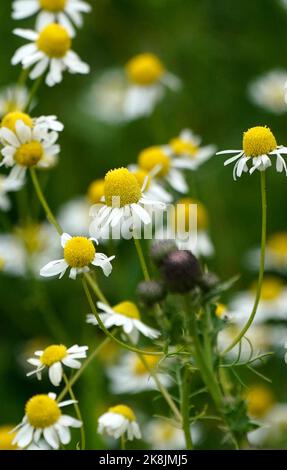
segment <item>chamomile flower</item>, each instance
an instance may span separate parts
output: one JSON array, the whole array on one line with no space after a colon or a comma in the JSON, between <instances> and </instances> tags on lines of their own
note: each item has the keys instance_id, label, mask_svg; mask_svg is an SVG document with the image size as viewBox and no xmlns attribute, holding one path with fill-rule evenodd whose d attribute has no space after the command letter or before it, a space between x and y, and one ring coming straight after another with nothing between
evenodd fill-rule
<instances>
[{"instance_id":1,"label":"chamomile flower","mask_svg":"<svg viewBox=\"0 0 287 470\"><path fill-rule=\"evenodd\" d=\"M60 444L67 445L71 439L70 427L78 428L82 426L82 422L68 415L62 414L61 408L68 405L76 403L73 399L57 403L56 398L56 394L50 393L48 394L36 395L29 399L25 406L25 413L23 421L13 430L17 432L12 444L16 444L21 448L26 448L31 444L38 444L42 436L49 446L54 449L58 449Z\"/></svg>"},{"instance_id":2,"label":"chamomile flower","mask_svg":"<svg viewBox=\"0 0 287 470\"><path fill-rule=\"evenodd\" d=\"M121 326L125 334L129 335L133 342L137 342L139 337L139 333L141 333L145 336L152 339L158 338L160 335L159 331L147 326L142 322L140 313L136 305L130 301L124 301L112 307L111 307L101 302L96 303L100 312L100 317L106 328L110 328L113 326ZM98 325L97 318L91 314L87 316L87 323Z\"/></svg>"},{"instance_id":3,"label":"chamomile flower","mask_svg":"<svg viewBox=\"0 0 287 470\"><path fill-rule=\"evenodd\" d=\"M25 275L26 271L26 256L25 251L21 242L18 237L13 234L0 234L0 273L3 274L13 276L20 277Z\"/></svg>"},{"instance_id":4,"label":"chamomile flower","mask_svg":"<svg viewBox=\"0 0 287 470\"><path fill-rule=\"evenodd\" d=\"M268 445L268 448L273 445L276 449L284 447L286 442L287 420L287 407L286 403L274 403L272 407L269 407L265 414L260 418L259 423L260 427L257 429L248 433L248 440L252 445L257 446L264 446Z\"/></svg>"},{"instance_id":5,"label":"chamomile flower","mask_svg":"<svg viewBox=\"0 0 287 470\"><path fill-rule=\"evenodd\" d=\"M35 167L40 168L48 168L54 164L60 151L60 147L57 143L58 133L54 131L48 132L46 128L40 124L33 126L30 122L26 124L22 118L16 121L14 131L5 126L5 117L0 130L0 137L5 146L1 151L3 158L1 165L8 167L14 167L9 176L11 180L16 180L23 181L27 168Z\"/></svg>"},{"instance_id":6,"label":"chamomile flower","mask_svg":"<svg viewBox=\"0 0 287 470\"><path fill-rule=\"evenodd\" d=\"M107 412L100 416L98 420L98 432L101 434L106 434L111 437L118 439L122 436L126 436L127 440L139 439L141 438L141 434L139 426L137 422L136 417L132 409L125 405L120 404L109 408Z\"/></svg>"},{"instance_id":7,"label":"chamomile flower","mask_svg":"<svg viewBox=\"0 0 287 470\"><path fill-rule=\"evenodd\" d=\"M49 345L46 349L34 352L36 357L30 358L26 361L35 367L35 369L26 375L29 376L36 374L37 378L41 380L43 371L48 368L49 379L54 386L60 385L63 377L63 365L75 369L79 369L81 366L79 359L83 359L87 357L88 346L82 346L74 345L68 349L65 345L59 344L61 345Z\"/></svg>"},{"instance_id":8,"label":"chamomile flower","mask_svg":"<svg viewBox=\"0 0 287 470\"><path fill-rule=\"evenodd\" d=\"M183 198L178 200L174 206L170 206L167 221L167 226L163 231L159 229L156 233L155 238L159 239L163 238L169 240L173 239L179 249L188 250L197 256L202 256L207 257L212 256L215 251L208 232L208 215L205 207L199 200L188 198Z\"/></svg>"},{"instance_id":9,"label":"chamomile flower","mask_svg":"<svg viewBox=\"0 0 287 470\"><path fill-rule=\"evenodd\" d=\"M285 274L287 271L287 232L276 232L268 237L266 245L265 262L265 269L267 270L274 271ZM260 257L260 248L256 248L251 250L247 253L246 260L248 267L252 269L257 271L259 269Z\"/></svg>"},{"instance_id":10,"label":"chamomile flower","mask_svg":"<svg viewBox=\"0 0 287 470\"><path fill-rule=\"evenodd\" d=\"M287 288L282 280L273 276L266 276L263 281L262 286L260 302L257 311L254 321L256 323L261 323L269 320L282 319L286 319L287 301ZM253 305L256 291L256 284L252 284L249 290L240 293L236 295L230 304L231 308L235 312L233 315L233 321L238 324L241 324L247 320Z\"/></svg>"},{"instance_id":11,"label":"chamomile flower","mask_svg":"<svg viewBox=\"0 0 287 470\"><path fill-rule=\"evenodd\" d=\"M107 257L104 253L97 253L93 243L93 239L80 236L75 236L73 237L66 233L61 234L61 243L64 253L64 258L52 261L43 267L40 271L40 275L44 277L58 276L62 278L68 268L70 271L69 277L75 280L78 274L85 273L90 271L90 265L101 267L105 276L109 276L112 270L111 262L116 256Z\"/></svg>"},{"instance_id":12,"label":"chamomile flower","mask_svg":"<svg viewBox=\"0 0 287 470\"><path fill-rule=\"evenodd\" d=\"M178 168L193 170L196 170L216 152L216 146L212 145L205 146L201 146L201 138L188 129L184 129L179 135L178 137L174 138L169 142L169 146L175 159L174 162L174 166Z\"/></svg>"},{"instance_id":13,"label":"chamomile flower","mask_svg":"<svg viewBox=\"0 0 287 470\"><path fill-rule=\"evenodd\" d=\"M12 59L12 66L21 63L24 69L32 68L29 74L30 79L34 80L41 76L48 70L45 81L48 86L54 86L62 81L63 72L66 70L73 74L79 73L84 74L89 73L89 66L80 60L79 56L71 49L72 43L71 37L67 29L61 25L56 23L51 23L43 28L39 31L20 29L15 29L13 33L32 42L19 48L15 53Z\"/></svg>"},{"instance_id":14,"label":"chamomile flower","mask_svg":"<svg viewBox=\"0 0 287 470\"><path fill-rule=\"evenodd\" d=\"M13 444L13 440L16 434L12 432L14 427L15 426L9 425L1 425L0 428L0 451L3 450L17 450L18 448L16 444Z\"/></svg>"},{"instance_id":15,"label":"chamomile flower","mask_svg":"<svg viewBox=\"0 0 287 470\"><path fill-rule=\"evenodd\" d=\"M111 391L116 394L123 394L128 393L132 394L142 392L148 390L156 390L157 386L153 378L139 357L131 353L126 353L121 359L119 364L107 369L107 374L111 381ZM158 378L163 385L167 387L171 385L171 379L164 371L161 366L160 362L161 356L145 355L144 356L150 370L156 370Z\"/></svg>"},{"instance_id":16,"label":"chamomile flower","mask_svg":"<svg viewBox=\"0 0 287 470\"><path fill-rule=\"evenodd\" d=\"M75 36L75 30L74 25L77 27L81 27L83 22L82 17L82 13L87 13L91 11L91 6L83 0L14 0L12 7L13 9L12 18L16 20L26 18L37 14L36 25L37 30L52 23L59 23L68 30L71 36Z\"/></svg>"},{"instance_id":17,"label":"chamomile flower","mask_svg":"<svg viewBox=\"0 0 287 470\"><path fill-rule=\"evenodd\" d=\"M11 85L0 89L0 116L1 118L8 113L16 111L20 111L24 109L28 101L28 90L24 87L17 85Z\"/></svg>"},{"instance_id":18,"label":"chamomile flower","mask_svg":"<svg viewBox=\"0 0 287 470\"><path fill-rule=\"evenodd\" d=\"M248 88L248 92L251 100L257 105L272 113L280 115L287 111L287 104L285 98L286 93L287 71L283 70L272 70L251 82Z\"/></svg>"},{"instance_id":19,"label":"chamomile flower","mask_svg":"<svg viewBox=\"0 0 287 470\"><path fill-rule=\"evenodd\" d=\"M269 167L272 166L272 160L276 158L276 171L281 172L284 170L287 176L287 169L285 161L282 155L287 154L287 147L277 145L276 139L271 131L268 127L258 126L248 129L243 135L243 150L228 150L217 152L217 155L235 153L237 154L224 162L225 166L234 162L233 177L236 181L236 178L241 176L243 172L249 172L251 175L255 170L264 171ZM249 169L249 163L251 163L251 167Z\"/></svg>"},{"instance_id":20,"label":"chamomile flower","mask_svg":"<svg viewBox=\"0 0 287 470\"><path fill-rule=\"evenodd\" d=\"M3 175L0 175L0 210L4 211L8 211L9 210L11 206L10 201L8 195L9 192L14 192L20 190L23 184L23 182L15 180L12 179Z\"/></svg>"},{"instance_id":21,"label":"chamomile flower","mask_svg":"<svg viewBox=\"0 0 287 470\"><path fill-rule=\"evenodd\" d=\"M89 215L90 205L87 200L86 196L78 196L63 204L60 208L57 215L57 219L66 232L70 233L73 236L79 235L80 236L88 236L89 232L89 225L91 221Z\"/></svg>"},{"instance_id":22,"label":"chamomile flower","mask_svg":"<svg viewBox=\"0 0 287 470\"><path fill-rule=\"evenodd\" d=\"M144 437L147 442L151 445L152 449L159 450L172 450L185 449L186 445L184 435L182 430L177 427L173 426L170 422L164 420L158 419L154 419L145 426L144 433ZM200 429L197 425L193 425L191 429L192 440L193 444L197 444L199 442L201 435Z\"/></svg>"},{"instance_id":23,"label":"chamomile flower","mask_svg":"<svg viewBox=\"0 0 287 470\"><path fill-rule=\"evenodd\" d=\"M151 177L156 177L158 181L169 184L173 189L181 193L186 193L188 190L188 186L181 170L176 168L175 159L172 158L172 152L169 146L153 146L145 149L139 154L137 162L138 168L150 174Z\"/></svg>"},{"instance_id":24,"label":"chamomile flower","mask_svg":"<svg viewBox=\"0 0 287 470\"><path fill-rule=\"evenodd\" d=\"M148 198L160 201L164 203L169 203L173 201L173 196L170 192L166 190L157 178L146 171L142 169L137 165L132 164L127 167L134 175L137 178L138 182L143 189L144 193Z\"/></svg>"},{"instance_id":25,"label":"chamomile flower","mask_svg":"<svg viewBox=\"0 0 287 470\"><path fill-rule=\"evenodd\" d=\"M129 82L129 86L126 93L124 105L124 114L128 117L132 119L142 116L150 115L153 111L157 103L164 97L165 91L168 88L175 92L179 90L181 86L181 81L171 73L167 72L163 64L156 55L149 53L143 53L132 58L126 65L126 70L127 78Z\"/></svg>"},{"instance_id":26,"label":"chamomile flower","mask_svg":"<svg viewBox=\"0 0 287 470\"><path fill-rule=\"evenodd\" d=\"M135 175L126 168L120 168L109 171L106 175L105 179L103 203L99 205L95 205L92 209L91 215L95 217L96 225L103 228L107 226L115 227L121 223L131 227L141 224L150 224L152 219L150 214L145 207L164 209L166 205L161 202L149 199L142 191L142 189Z\"/></svg>"}]
</instances>

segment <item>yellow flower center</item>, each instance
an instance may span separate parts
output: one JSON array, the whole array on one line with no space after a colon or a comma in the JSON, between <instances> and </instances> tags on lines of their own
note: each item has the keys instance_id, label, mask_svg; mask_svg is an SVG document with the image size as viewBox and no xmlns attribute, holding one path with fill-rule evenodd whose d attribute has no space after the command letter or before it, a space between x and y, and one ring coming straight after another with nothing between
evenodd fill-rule
<instances>
[{"instance_id":1,"label":"yellow flower center","mask_svg":"<svg viewBox=\"0 0 287 470\"><path fill-rule=\"evenodd\" d=\"M141 152L138 157L138 163L141 169L149 173L153 169L158 166L159 170L156 176L163 176L167 175L170 169L171 162L169 157L165 154L161 147L157 146L153 146L146 149Z\"/></svg>"},{"instance_id":2,"label":"yellow flower center","mask_svg":"<svg viewBox=\"0 0 287 470\"><path fill-rule=\"evenodd\" d=\"M247 401L248 411L250 415L254 417L259 418L265 415L266 413L272 406L274 401L273 396L269 389L263 386L254 386L249 389L246 397Z\"/></svg>"},{"instance_id":3,"label":"yellow flower center","mask_svg":"<svg viewBox=\"0 0 287 470\"><path fill-rule=\"evenodd\" d=\"M136 56L129 61L126 66L126 71L129 79L136 84L143 86L147 85L151 85L157 82L162 76L165 72L164 66L158 58L153 54L148 53L144 53Z\"/></svg>"},{"instance_id":4,"label":"yellow flower center","mask_svg":"<svg viewBox=\"0 0 287 470\"><path fill-rule=\"evenodd\" d=\"M40 32L37 41L37 45L40 50L45 53L48 57L53 58L61 58L65 56L65 55L71 47L71 39L66 29L62 26L58 24L54 23L47 26Z\"/></svg>"},{"instance_id":5,"label":"yellow flower center","mask_svg":"<svg viewBox=\"0 0 287 470\"><path fill-rule=\"evenodd\" d=\"M42 364L48 367L49 367L53 364L60 361L66 357L67 355L67 348L63 345L51 345L46 348L40 358Z\"/></svg>"},{"instance_id":6,"label":"yellow flower center","mask_svg":"<svg viewBox=\"0 0 287 470\"><path fill-rule=\"evenodd\" d=\"M4 426L0 426L0 450L16 450L17 448L17 444L13 445L12 442L14 438L16 433L10 433L14 427L15 426L11 426L3 425Z\"/></svg>"},{"instance_id":7,"label":"yellow flower center","mask_svg":"<svg viewBox=\"0 0 287 470\"><path fill-rule=\"evenodd\" d=\"M187 155L193 158L195 157L198 151L198 146L189 141L184 140L179 138L175 138L171 140L169 145L170 145L175 155L179 156L183 155Z\"/></svg>"},{"instance_id":8,"label":"yellow flower center","mask_svg":"<svg viewBox=\"0 0 287 470\"><path fill-rule=\"evenodd\" d=\"M141 376L147 374L148 372L147 368L146 367L142 361L137 357L135 360L134 366L133 368L135 375ZM148 355L144 355L144 358L149 368L150 369L154 369L157 365L159 361L159 357L157 356Z\"/></svg>"},{"instance_id":9,"label":"yellow flower center","mask_svg":"<svg viewBox=\"0 0 287 470\"><path fill-rule=\"evenodd\" d=\"M78 236L76 237L72 237L66 244L64 248L64 257L69 266L76 268L82 268L89 265L93 261L96 251L92 241L86 238L87 237Z\"/></svg>"},{"instance_id":10,"label":"yellow flower center","mask_svg":"<svg viewBox=\"0 0 287 470\"><path fill-rule=\"evenodd\" d=\"M272 251L275 254L279 256L286 256L287 254L287 233L277 233L271 236L268 241L267 244L268 249Z\"/></svg>"},{"instance_id":11,"label":"yellow flower center","mask_svg":"<svg viewBox=\"0 0 287 470\"><path fill-rule=\"evenodd\" d=\"M65 6L66 6L67 0L38 0L40 1L40 5L42 9L52 12L59 12L63 10L64 10Z\"/></svg>"},{"instance_id":12,"label":"yellow flower center","mask_svg":"<svg viewBox=\"0 0 287 470\"><path fill-rule=\"evenodd\" d=\"M134 413L131 408L125 405L117 405L108 409L109 412L119 414L123 416L130 421L136 421L136 417Z\"/></svg>"},{"instance_id":13,"label":"yellow flower center","mask_svg":"<svg viewBox=\"0 0 287 470\"><path fill-rule=\"evenodd\" d=\"M133 172L133 173L142 189L143 186L145 182L145 189L146 191L149 187L151 182L151 178L146 171L139 169Z\"/></svg>"},{"instance_id":14,"label":"yellow flower center","mask_svg":"<svg viewBox=\"0 0 287 470\"><path fill-rule=\"evenodd\" d=\"M128 169L124 168L120 168L118 169L110 170L105 177L105 201L108 206L118 205L121 207L138 202L142 195L140 186L136 178Z\"/></svg>"},{"instance_id":15,"label":"yellow flower center","mask_svg":"<svg viewBox=\"0 0 287 470\"><path fill-rule=\"evenodd\" d=\"M127 317L136 319L140 319L140 313L136 305L133 303L129 301L124 301L114 306L113 309L114 311Z\"/></svg>"},{"instance_id":16,"label":"yellow flower center","mask_svg":"<svg viewBox=\"0 0 287 470\"><path fill-rule=\"evenodd\" d=\"M0 272L3 271L4 268L6 263L4 258L0 256Z\"/></svg>"},{"instance_id":17,"label":"yellow flower center","mask_svg":"<svg viewBox=\"0 0 287 470\"><path fill-rule=\"evenodd\" d=\"M90 185L87 193L89 201L93 204L96 204L100 202L102 197L104 196L104 191L105 183L103 179L100 179L93 181Z\"/></svg>"},{"instance_id":18,"label":"yellow flower center","mask_svg":"<svg viewBox=\"0 0 287 470\"><path fill-rule=\"evenodd\" d=\"M165 443L171 441L174 436L175 432L175 428L168 423L161 422L159 427L156 431L156 436L159 441Z\"/></svg>"},{"instance_id":19,"label":"yellow flower center","mask_svg":"<svg viewBox=\"0 0 287 470\"><path fill-rule=\"evenodd\" d=\"M43 395L36 395L29 400L26 405L25 411L28 421L33 427L42 429L51 426L57 422L61 416L61 412L59 407L55 400L51 398L47 395L41 394Z\"/></svg>"},{"instance_id":20,"label":"yellow flower center","mask_svg":"<svg viewBox=\"0 0 287 470\"><path fill-rule=\"evenodd\" d=\"M215 314L218 318L222 318L224 315L226 311L227 310L225 305L221 303L218 303L215 310Z\"/></svg>"},{"instance_id":21,"label":"yellow flower center","mask_svg":"<svg viewBox=\"0 0 287 470\"><path fill-rule=\"evenodd\" d=\"M261 155L267 154L272 151L276 149L277 145L276 139L271 131L268 127L257 126L252 128L251 128L243 134L243 149L246 156L251 157L257 157Z\"/></svg>"},{"instance_id":22,"label":"yellow flower center","mask_svg":"<svg viewBox=\"0 0 287 470\"><path fill-rule=\"evenodd\" d=\"M31 167L36 165L41 159L43 157L44 151L43 147L41 143L37 141L31 141L31 142L24 144L21 145L16 151L14 155L14 159L19 165L27 167Z\"/></svg>"},{"instance_id":23,"label":"yellow flower center","mask_svg":"<svg viewBox=\"0 0 287 470\"><path fill-rule=\"evenodd\" d=\"M189 206L193 205L197 205L197 228L200 230L205 230L208 225L208 217L207 212L203 204L197 200L189 198L183 198L178 200L175 208L175 222L176 226L182 227L183 226L187 232L191 230L192 224L190 218L194 213Z\"/></svg>"},{"instance_id":24,"label":"yellow flower center","mask_svg":"<svg viewBox=\"0 0 287 470\"><path fill-rule=\"evenodd\" d=\"M45 247L45 243L43 243L43 241L40 236L40 225L38 224L29 223L29 224L17 229L16 232L17 234L21 239L24 244L27 251L30 254L41 252Z\"/></svg>"},{"instance_id":25,"label":"yellow flower center","mask_svg":"<svg viewBox=\"0 0 287 470\"><path fill-rule=\"evenodd\" d=\"M31 128L33 127L33 121L31 117L27 114L19 111L14 111L9 113L4 116L1 123L1 127L4 127L9 129L14 132L15 132L15 126L17 121L20 120L24 122L24 124Z\"/></svg>"},{"instance_id":26,"label":"yellow flower center","mask_svg":"<svg viewBox=\"0 0 287 470\"><path fill-rule=\"evenodd\" d=\"M282 281L274 277L268 277L263 280L261 292L261 299L265 301L271 301L277 298L282 292L284 288L284 285ZM252 287L252 292L256 291L256 282Z\"/></svg>"}]
</instances>

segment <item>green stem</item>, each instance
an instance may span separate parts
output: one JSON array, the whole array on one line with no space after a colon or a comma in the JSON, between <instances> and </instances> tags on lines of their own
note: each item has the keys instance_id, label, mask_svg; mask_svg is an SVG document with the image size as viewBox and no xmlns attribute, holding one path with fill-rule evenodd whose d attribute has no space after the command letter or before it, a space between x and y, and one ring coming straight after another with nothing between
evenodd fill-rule
<instances>
[{"instance_id":1,"label":"green stem","mask_svg":"<svg viewBox=\"0 0 287 470\"><path fill-rule=\"evenodd\" d=\"M120 340L113 335L105 326L101 319L91 295L87 284L88 282L93 289L93 285L90 283L89 278L84 275L83 280L83 285L85 293L91 309L97 320L99 326L106 335L108 337L117 343L122 347L131 351L142 354L155 356L157 355L162 356L163 354L162 352L158 352L154 351L153 352L147 351L143 351L135 346L129 345ZM106 301L107 305L109 305Z\"/></svg>"},{"instance_id":2,"label":"green stem","mask_svg":"<svg viewBox=\"0 0 287 470\"><path fill-rule=\"evenodd\" d=\"M109 305L109 303L108 301L102 292L97 282L89 273L85 273L84 276L91 287L100 301L107 305Z\"/></svg>"},{"instance_id":3,"label":"green stem","mask_svg":"<svg viewBox=\"0 0 287 470\"><path fill-rule=\"evenodd\" d=\"M105 340L98 346L96 348L88 357L82 364L81 368L77 370L77 371L71 378L69 382L69 387L68 384L67 383L65 387L62 391L57 398L57 402L60 402L65 396L69 391L70 386L71 388L80 377L84 371L88 366L100 352L110 341L110 339L109 338L105 338Z\"/></svg>"},{"instance_id":4,"label":"green stem","mask_svg":"<svg viewBox=\"0 0 287 470\"><path fill-rule=\"evenodd\" d=\"M85 450L85 434L84 425L80 409L73 391L70 383L65 373L63 376L64 380L69 392L71 399L75 401L74 406L77 418L82 422L82 425L80 429L81 437L81 450Z\"/></svg>"},{"instance_id":5,"label":"green stem","mask_svg":"<svg viewBox=\"0 0 287 470\"><path fill-rule=\"evenodd\" d=\"M41 84L43 79L44 75L41 75L34 83L32 87L31 88L28 100L23 111L30 111L30 109L33 99Z\"/></svg>"},{"instance_id":6,"label":"green stem","mask_svg":"<svg viewBox=\"0 0 287 470\"><path fill-rule=\"evenodd\" d=\"M186 450L193 450L193 445L190 426L189 415L189 405L190 383L190 371L186 365L183 372L182 386L181 395L181 407L182 425L186 443Z\"/></svg>"},{"instance_id":7,"label":"green stem","mask_svg":"<svg viewBox=\"0 0 287 470\"><path fill-rule=\"evenodd\" d=\"M126 441L125 436L123 433L120 439L121 445L121 450L126 450Z\"/></svg>"},{"instance_id":8,"label":"green stem","mask_svg":"<svg viewBox=\"0 0 287 470\"><path fill-rule=\"evenodd\" d=\"M221 354L224 355L235 347L241 340L250 327L255 317L259 303L261 295L262 286L264 275L265 256L266 238L267 216L267 209L266 186L266 176L265 171L260 172L261 181L261 190L262 212L261 240L261 245L260 266L258 278L257 288L256 295L252 311L248 320L240 332L233 341Z\"/></svg>"},{"instance_id":9,"label":"green stem","mask_svg":"<svg viewBox=\"0 0 287 470\"><path fill-rule=\"evenodd\" d=\"M61 227L57 221L50 208L42 191L38 178L37 174L34 168L30 168L30 173L33 185L38 198L46 214L47 218L52 225L54 226L57 231L59 235L62 235L63 231Z\"/></svg>"},{"instance_id":10,"label":"green stem","mask_svg":"<svg viewBox=\"0 0 287 470\"><path fill-rule=\"evenodd\" d=\"M150 277L147 266L144 256L143 252L139 239L135 238L133 238L138 256L142 270L145 281L149 281L150 279Z\"/></svg>"}]
</instances>

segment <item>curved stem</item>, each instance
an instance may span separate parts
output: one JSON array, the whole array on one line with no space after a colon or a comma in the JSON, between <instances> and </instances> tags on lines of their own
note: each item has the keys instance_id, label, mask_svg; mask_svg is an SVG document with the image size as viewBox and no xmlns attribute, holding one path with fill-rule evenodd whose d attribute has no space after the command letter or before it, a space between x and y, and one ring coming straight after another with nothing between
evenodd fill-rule
<instances>
[{"instance_id":1,"label":"curved stem","mask_svg":"<svg viewBox=\"0 0 287 470\"><path fill-rule=\"evenodd\" d=\"M129 345L120 340L113 335L105 326L101 319L93 300L88 287L87 282L87 280L89 284L89 276L87 279L85 275L85 277L83 277L83 285L86 296L93 314L94 314L97 320L99 326L106 335L108 337L117 343L122 347L136 353L155 356L157 355L162 356L163 354L162 352L158 352L154 351L153 352L147 351L142 351L142 350L131 345ZM92 284L90 284L92 288L93 288Z\"/></svg>"},{"instance_id":2,"label":"curved stem","mask_svg":"<svg viewBox=\"0 0 287 470\"><path fill-rule=\"evenodd\" d=\"M82 425L80 429L81 437L81 450L85 450L85 434L84 425L80 409L73 391L70 383L65 373L63 375L64 380L69 392L71 399L75 401L74 406L77 417L82 423Z\"/></svg>"},{"instance_id":3,"label":"curved stem","mask_svg":"<svg viewBox=\"0 0 287 470\"><path fill-rule=\"evenodd\" d=\"M109 305L109 303L108 301L102 292L98 284L95 279L93 279L91 275L89 273L85 273L84 276L88 282L95 293L99 300L105 304Z\"/></svg>"},{"instance_id":4,"label":"curved stem","mask_svg":"<svg viewBox=\"0 0 287 470\"><path fill-rule=\"evenodd\" d=\"M181 407L182 425L186 443L186 450L193 450L193 445L190 426L189 415L189 405L190 383L190 371L187 366L184 369L183 376L181 394Z\"/></svg>"},{"instance_id":5,"label":"curved stem","mask_svg":"<svg viewBox=\"0 0 287 470\"><path fill-rule=\"evenodd\" d=\"M111 341L109 338L105 338L105 340L98 346L97 347L92 353L82 364L81 368L77 370L77 371L71 378L69 382L62 391L57 398L57 402L60 402L65 396L69 391L69 388L73 386L74 384L79 378L87 367L94 359L105 346Z\"/></svg>"},{"instance_id":6,"label":"curved stem","mask_svg":"<svg viewBox=\"0 0 287 470\"><path fill-rule=\"evenodd\" d=\"M261 295L262 285L264 276L265 254L266 238L267 216L267 209L266 186L266 176L265 171L262 171L260 175L261 177L261 190L262 212L262 217L261 240L261 245L260 266L258 278L257 288L256 295L252 311L248 320L240 332L233 341L221 354L224 355L235 347L241 340L250 327L255 317L259 303Z\"/></svg>"},{"instance_id":7,"label":"curved stem","mask_svg":"<svg viewBox=\"0 0 287 470\"><path fill-rule=\"evenodd\" d=\"M133 238L138 256L142 270L144 277L145 281L149 281L150 279L150 277L147 266L144 256L143 252L139 239Z\"/></svg>"},{"instance_id":8,"label":"curved stem","mask_svg":"<svg viewBox=\"0 0 287 470\"><path fill-rule=\"evenodd\" d=\"M34 83L32 87L31 88L28 100L23 111L30 111L30 109L33 99L41 84L43 79L44 75L41 75Z\"/></svg>"},{"instance_id":9,"label":"curved stem","mask_svg":"<svg viewBox=\"0 0 287 470\"><path fill-rule=\"evenodd\" d=\"M46 214L47 218L52 225L54 226L57 231L59 235L62 235L63 231L61 227L52 212L50 208L42 191L35 168L30 168L30 173L33 185L38 198Z\"/></svg>"}]
</instances>

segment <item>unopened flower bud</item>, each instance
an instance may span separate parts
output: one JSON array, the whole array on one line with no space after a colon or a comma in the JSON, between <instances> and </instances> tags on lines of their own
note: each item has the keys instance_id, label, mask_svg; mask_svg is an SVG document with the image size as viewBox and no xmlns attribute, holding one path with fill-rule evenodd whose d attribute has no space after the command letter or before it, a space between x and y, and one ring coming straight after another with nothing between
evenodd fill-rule
<instances>
[{"instance_id":1,"label":"unopened flower bud","mask_svg":"<svg viewBox=\"0 0 287 470\"><path fill-rule=\"evenodd\" d=\"M183 293L190 291L200 283L202 276L202 271L198 260L190 251L184 250L177 250L170 253L166 256L162 265L161 270L163 277L168 289L174 292Z\"/></svg>"},{"instance_id":2,"label":"unopened flower bud","mask_svg":"<svg viewBox=\"0 0 287 470\"><path fill-rule=\"evenodd\" d=\"M149 281L144 281L139 283L137 289L137 294L141 301L147 305L153 305L153 304L161 301L165 298L166 294L166 289L163 283L159 281L153 280Z\"/></svg>"},{"instance_id":3,"label":"unopened flower bud","mask_svg":"<svg viewBox=\"0 0 287 470\"><path fill-rule=\"evenodd\" d=\"M150 250L150 254L151 258L156 266L159 267L161 266L166 256L170 254L172 252L177 250L177 247L174 240L158 240L153 243L151 248Z\"/></svg>"}]
</instances>

